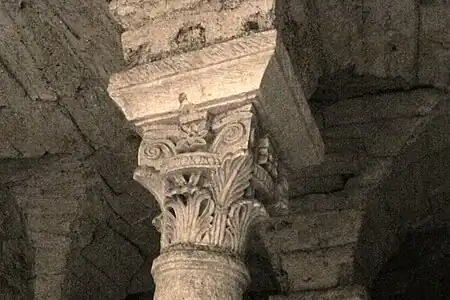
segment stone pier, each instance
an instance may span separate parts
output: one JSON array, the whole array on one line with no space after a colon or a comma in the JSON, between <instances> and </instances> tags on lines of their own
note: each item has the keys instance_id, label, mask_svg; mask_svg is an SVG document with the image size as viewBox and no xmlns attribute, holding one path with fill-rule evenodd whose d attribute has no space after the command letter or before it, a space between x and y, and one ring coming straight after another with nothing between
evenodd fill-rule
<instances>
[{"instance_id":1,"label":"stone pier","mask_svg":"<svg viewBox=\"0 0 450 300\"><path fill-rule=\"evenodd\" d=\"M161 214L152 221L161 234L161 255L154 261L151 271L156 285L155 300L184 299L231 299L241 299L251 280L244 259L249 234L259 224L274 215L285 212L289 207L288 188L290 175L308 165L319 163L323 158L323 143L300 85L296 80L283 45L277 43L277 31L270 29L249 33L227 41L202 45L201 49L187 50L183 53L161 52L161 59L146 61L111 77L109 93L142 138L138 156L138 166L133 177L152 193L161 208ZM226 18L230 22L237 18L238 9L229 11L228 17L219 9L206 15ZM149 36L151 45L165 45L163 40L154 41L155 36ZM124 33L124 43L131 43L127 39L136 32Z\"/></svg>"}]
</instances>

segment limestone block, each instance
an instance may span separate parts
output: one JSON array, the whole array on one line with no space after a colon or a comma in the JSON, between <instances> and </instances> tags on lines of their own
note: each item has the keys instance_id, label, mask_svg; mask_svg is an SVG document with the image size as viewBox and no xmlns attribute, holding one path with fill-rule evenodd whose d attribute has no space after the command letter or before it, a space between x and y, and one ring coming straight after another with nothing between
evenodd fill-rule
<instances>
[{"instance_id":1,"label":"limestone block","mask_svg":"<svg viewBox=\"0 0 450 300\"><path fill-rule=\"evenodd\" d=\"M352 271L354 244L348 244L348 245L310 252L302 252L300 251L278 254L281 260L281 267L287 274L289 282L289 291L295 291L332 288L343 282L350 282L353 276Z\"/></svg>"},{"instance_id":2,"label":"limestone block","mask_svg":"<svg viewBox=\"0 0 450 300\"><path fill-rule=\"evenodd\" d=\"M327 150L331 152L341 152L344 150L352 150L356 152L359 150L366 151L369 155L378 156L391 156L396 155L411 138L422 131L430 120L430 116L420 116L418 117L383 119L373 121L369 123L355 123L347 125L337 126L326 129L322 131Z\"/></svg>"},{"instance_id":3,"label":"limestone block","mask_svg":"<svg viewBox=\"0 0 450 300\"><path fill-rule=\"evenodd\" d=\"M296 173L306 166L320 163L323 159L324 151L324 146L323 141L311 112L306 96L303 91L302 87L296 77L288 54L283 45L278 44L274 55L269 62L260 86L261 95L260 104L264 112L263 116L267 119L267 129L275 141L279 148L280 156L286 161L289 169L294 173Z\"/></svg>"},{"instance_id":4,"label":"limestone block","mask_svg":"<svg viewBox=\"0 0 450 300\"><path fill-rule=\"evenodd\" d=\"M322 54L325 59L323 59L325 66L325 73L334 73L348 66L359 63L359 57L363 44L363 37L360 29L362 25L361 21L363 17L363 4L349 0L342 1L326 0L319 0L315 5L317 6L319 29L319 35L322 42Z\"/></svg>"},{"instance_id":5,"label":"limestone block","mask_svg":"<svg viewBox=\"0 0 450 300\"><path fill-rule=\"evenodd\" d=\"M33 246L35 250L35 271L39 278L48 274L64 274L67 267L67 260L70 253L72 240L66 237L44 233L36 234L32 233Z\"/></svg>"},{"instance_id":6,"label":"limestone block","mask_svg":"<svg viewBox=\"0 0 450 300\"><path fill-rule=\"evenodd\" d=\"M347 190L349 189L332 193L316 194L310 194L298 197L292 199L291 204L291 212L295 214L298 213L306 213L323 212L336 210L357 209L363 209L368 190L363 189Z\"/></svg>"},{"instance_id":7,"label":"limestone block","mask_svg":"<svg viewBox=\"0 0 450 300\"><path fill-rule=\"evenodd\" d=\"M61 287L64 283L65 276L60 274L48 274L50 275L45 275L37 277L33 280L34 282L34 299L39 300L57 300L61 299L62 295Z\"/></svg>"},{"instance_id":8,"label":"limestone block","mask_svg":"<svg viewBox=\"0 0 450 300\"><path fill-rule=\"evenodd\" d=\"M401 77L409 81L413 79L415 75L416 55L417 55L416 42L419 34L417 31L419 21L417 17L416 4L414 0L409 0L398 2L393 2L388 0L380 1L371 0L364 2L361 16L363 20L361 28L363 37L361 58L363 56L363 61L357 65L356 72L360 74L370 74L379 77Z\"/></svg>"},{"instance_id":9,"label":"limestone block","mask_svg":"<svg viewBox=\"0 0 450 300\"><path fill-rule=\"evenodd\" d=\"M344 210L342 211L332 211L323 213L303 214L290 215L281 217L277 217L271 220L271 225L264 235L265 246L267 247L269 252L273 253L279 251L288 252L300 250L305 251L310 251L322 248L339 246L356 242L362 219L363 212L356 210Z\"/></svg>"},{"instance_id":10,"label":"limestone block","mask_svg":"<svg viewBox=\"0 0 450 300\"><path fill-rule=\"evenodd\" d=\"M245 104L253 102L261 119L261 126L269 131L271 137L279 150L281 159L286 167L292 170L299 170L306 165L321 162L323 154L323 144L314 120L311 115L306 99L299 91L293 93L299 86L285 80L283 73L290 74L277 61L282 58L273 57L276 33L272 31L268 31L213 46L136 67L130 70L113 76L108 90L111 96L121 108L127 118L138 126L141 133L153 122L173 119L180 113L179 95L184 95L192 106L199 110L209 110L213 115Z\"/></svg>"},{"instance_id":11,"label":"limestone block","mask_svg":"<svg viewBox=\"0 0 450 300\"><path fill-rule=\"evenodd\" d=\"M276 7L278 11L277 18L277 29L279 32L276 51L280 53L285 51L290 54L288 59L283 53L280 63L290 63L297 80L301 85L301 92L309 99L316 89L319 79L323 74L323 61L321 55L321 42L318 36L317 12L313 5L308 4L296 1L278 1ZM295 94L296 88L292 88Z\"/></svg>"},{"instance_id":12,"label":"limestone block","mask_svg":"<svg viewBox=\"0 0 450 300\"><path fill-rule=\"evenodd\" d=\"M181 52L203 48L204 46L242 36L252 31L261 31L272 29L272 16L270 12L273 7L273 0L254 0L250 1L244 1L230 13L226 10L217 11L210 5L203 3L195 9L189 10L176 10L161 16L149 22L148 20L139 28L125 32L122 36L122 42L126 60L135 64L151 61L168 52ZM202 9L203 4L207 6Z\"/></svg>"},{"instance_id":13,"label":"limestone block","mask_svg":"<svg viewBox=\"0 0 450 300\"><path fill-rule=\"evenodd\" d=\"M85 156L91 153L90 142L94 148L115 143L121 136L124 123L119 117L119 112L109 100L104 90L105 83L110 73L122 65L122 59L118 28L107 14L107 5L102 1L87 2L78 0L66 1L34 1L30 6L23 2L5 1L0 4L0 11L2 27L0 31L0 52L2 59L0 70L0 129L4 133L0 139L0 157L29 157L40 156L46 153L75 153L80 156ZM105 119L111 125L107 128L99 126Z\"/></svg>"},{"instance_id":14,"label":"limestone block","mask_svg":"<svg viewBox=\"0 0 450 300\"><path fill-rule=\"evenodd\" d=\"M161 16L171 13L173 11L179 11L188 10L197 6L202 2L199 0L177 0L165 1L143 0L112 0L109 5L110 10L120 24L126 29L133 28L137 28L150 21Z\"/></svg>"},{"instance_id":15,"label":"limestone block","mask_svg":"<svg viewBox=\"0 0 450 300\"><path fill-rule=\"evenodd\" d=\"M404 117L412 117L420 115L425 115L431 111L435 105L445 98L445 94L434 89L420 89L404 92L390 93L353 98L333 104L324 109L323 114L325 127L356 123L369 123L381 119L390 119Z\"/></svg>"},{"instance_id":16,"label":"limestone block","mask_svg":"<svg viewBox=\"0 0 450 300\"><path fill-rule=\"evenodd\" d=\"M346 286L348 287L336 288L330 290L322 291L311 291L298 293L294 293L287 296L270 296L269 300L368 300L369 298L368 294L364 287L356 286Z\"/></svg>"}]
</instances>

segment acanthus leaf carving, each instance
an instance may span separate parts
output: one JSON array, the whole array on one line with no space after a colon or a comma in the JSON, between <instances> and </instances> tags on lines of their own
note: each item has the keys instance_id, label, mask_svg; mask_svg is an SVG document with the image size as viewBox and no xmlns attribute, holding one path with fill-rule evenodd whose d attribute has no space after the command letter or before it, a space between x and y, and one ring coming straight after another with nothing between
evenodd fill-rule
<instances>
[{"instance_id":1,"label":"acanthus leaf carving","mask_svg":"<svg viewBox=\"0 0 450 300\"><path fill-rule=\"evenodd\" d=\"M259 201L272 202L274 198L281 198L285 196L283 186L278 187L276 156L267 136L261 135L256 123L256 118L251 104L217 115L212 115L207 111L195 111L191 104L188 109L182 109L178 121L178 129L174 130L174 125L148 126L154 129L145 133L139 154L146 156L138 162L145 166L145 170L152 173L153 183L143 183L143 176L139 181L153 193L157 193L162 212L153 222L161 234L161 250L167 251L176 245L200 245L225 249L242 256L250 227L261 217L267 215L264 205ZM170 132L160 131L163 127L170 128ZM159 150L144 151L148 148Z\"/></svg>"},{"instance_id":2,"label":"acanthus leaf carving","mask_svg":"<svg viewBox=\"0 0 450 300\"><path fill-rule=\"evenodd\" d=\"M171 200L167 202L164 208L163 215L164 219L162 223L162 231L166 237L169 244L195 244L202 240L205 234L210 230L212 218L214 211L214 203L208 190L204 189L181 195L175 195ZM168 245L162 245L163 248Z\"/></svg>"},{"instance_id":3,"label":"acanthus leaf carving","mask_svg":"<svg viewBox=\"0 0 450 300\"><path fill-rule=\"evenodd\" d=\"M243 199L232 204L228 213L226 233L232 250L243 255L246 249L246 243L251 225L254 224L257 219L264 219L268 217L267 213L262 204L255 199Z\"/></svg>"},{"instance_id":4,"label":"acanthus leaf carving","mask_svg":"<svg viewBox=\"0 0 450 300\"><path fill-rule=\"evenodd\" d=\"M234 155L229 155L223 159L222 166L212 173L213 192L217 203L223 207L228 207L232 203L243 198L246 189L250 186L250 181L252 174L252 159L251 155L239 153Z\"/></svg>"}]
</instances>

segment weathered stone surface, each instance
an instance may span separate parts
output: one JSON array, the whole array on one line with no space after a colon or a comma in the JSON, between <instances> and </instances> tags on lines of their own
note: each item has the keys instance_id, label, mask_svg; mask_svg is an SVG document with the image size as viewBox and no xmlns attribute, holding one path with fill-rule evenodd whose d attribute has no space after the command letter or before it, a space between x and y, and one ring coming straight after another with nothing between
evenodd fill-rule
<instances>
[{"instance_id":1,"label":"weathered stone surface","mask_svg":"<svg viewBox=\"0 0 450 300\"><path fill-rule=\"evenodd\" d=\"M300 250L303 251L311 251L323 248L339 246L356 242L361 224L363 212L355 210L345 210L341 211L336 211L303 215L292 215L274 218L271 222L271 226L264 235L265 245L271 253L278 251L287 252Z\"/></svg>"},{"instance_id":2,"label":"weathered stone surface","mask_svg":"<svg viewBox=\"0 0 450 300\"><path fill-rule=\"evenodd\" d=\"M338 175L334 175L319 177L309 177L305 178L305 194L316 193L326 193L341 190L345 187L346 177L339 174Z\"/></svg>"},{"instance_id":3,"label":"weathered stone surface","mask_svg":"<svg viewBox=\"0 0 450 300\"><path fill-rule=\"evenodd\" d=\"M443 151L450 146L450 115L444 115L435 117L429 122L424 130L409 147L404 147L396 160L398 167L402 168L409 164L414 162L432 153Z\"/></svg>"},{"instance_id":4,"label":"weathered stone surface","mask_svg":"<svg viewBox=\"0 0 450 300\"><path fill-rule=\"evenodd\" d=\"M131 280L129 287L128 285L127 294L147 293L151 293L153 295L155 289L155 285L152 277L150 272L153 258L146 260L142 265L140 269L136 273Z\"/></svg>"},{"instance_id":5,"label":"weathered stone surface","mask_svg":"<svg viewBox=\"0 0 450 300\"><path fill-rule=\"evenodd\" d=\"M417 50L416 46L418 37L418 30L417 5L413 0L409 0L400 2L394 2L387 0L382 2L369 0L364 2L362 9L362 30L363 34L361 70L357 73L367 73L382 77L402 77L409 80L415 77L415 66L417 54Z\"/></svg>"},{"instance_id":6,"label":"weathered stone surface","mask_svg":"<svg viewBox=\"0 0 450 300\"><path fill-rule=\"evenodd\" d=\"M295 198L291 200L291 209L292 213L309 213L351 209L363 209L368 190L360 189L352 190L348 190L339 191L334 193L318 194L310 194Z\"/></svg>"},{"instance_id":7,"label":"weathered stone surface","mask_svg":"<svg viewBox=\"0 0 450 300\"><path fill-rule=\"evenodd\" d=\"M330 145L330 141L340 141L344 143L349 140L350 144L346 146L357 152L359 148L366 149L369 154L375 156L395 156L417 131L421 131L429 120L429 117L420 117L400 118L380 120L368 123L356 123L328 128L322 131L328 151L343 151L344 147L341 145L338 147Z\"/></svg>"},{"instance_id":8,"label":"weathered stone surface","mask_svg":"<svg viewBox=\"0 0 450 300\"><path fill-rule=\"evenodd\" d=\"M98 268L119 286L126 286L133 276L143 263L143 259L139 253L138 249L131 244L127 239L115 231L107 227L103 232L98 232L98 238L96 239L82 251L82 255Z\"/></svg>"},{"instance_id":9,"label":"weathered stone surface","mask_svg":"<svg viewBox=\"0 0 450 300\"><path fill-rule=\"evenodd\" d=\"M425 115L431 111L436 104L446 98L446 94L434 89L420 89L410 91L393 93L389 93L377 95L369 95L338 102L324 109L323 114L325 127L330 127L340 125L355 123L370 123L382 119L391 119L405 117L415 117L421 115Z\"/></svg>"},{"instance_id":10,"label":"weathered stone surface","mask_svg":"<svg viewBox=\"0 0 450 300\"><path fill-rule=\"evenodd\" d=\"M242 299L243 295L250 280L248 273L245 266L239 259L220 252L186 249L188 250L176 250L163 253L153 262L152 273L155 279L156 287L154 300L189 299L208 300L206 299L216 300L223 299L238 300Z\"/></svg>"},{"instance_id":11,"label":"weathered stone surface","mask_svg":"<svg viewBox=\"0 0 450 300\"><path fill-rule=\"evenodd\" d=\"M160 245L159 240L160 236L155 227L151 223L153 218L157 213L156 209L152 212L152 216L147 216L147 219L143 220L137 221L130 223L113 213L109 214L107 221L108 226L116 232L127 238L127 240L133 244L137 248L141 254L154 258L159 252Z\"/></svg>"},{"instance_id":12,"label":"weathered stone surface","mask_svg":"<svg viewBox=\"0 0 450 300\"><path fill-rule=\"evenodd\" d=\"M347 189L353 189L367 187L372 187L376 186L391 172L392 168L392 159L388 158L377 158L372 161L368 162L366 166L362 172L358 176L351 178L346 182L345 187Z\"/></svg>"},{"instance_id":13,"label":"weathered stone surface","mask_svg":"<svg viewBox=\"0 0 450 300\"><path fill-rule=\"evenodd\" d=\"M137 28L160 16L167 14L173 11L186 11L198 5L202 1L198 0L183 0L164 2L148 0L112 0L109 5L110 10L116 18L119 23L126 28Z\"/></svg>"},{"instance_id":14,"label":"weathered stone surface","mask_svg":"<svg viewBox=\"0 0 450 300\"><path fill-rule=\"evenodd\" d=\"M204 2L200 3L194 10L175 10L151 21L145 23L140 27L126 32L121 36L126 60L133 65L140 64L158 59L166 53L183 52L202 48L206 45L210 45L222 41L242 36L255 31L263 31L273 28L272 17L273 1L265 0L243 1L232 13L226 10L217 11L211 4Z\"/></svg>"},{"instance_id":15,"label":"weathered stone surface","mask_svg":"<svg viewBox=\"0 0 450 300\"><path fill-rule=\"evenodd\" d=\"M27 178L18 174L8 181L9 190L24 213L27 230L34 250L35 261L34 265L35 275L34 286L36 299L61 299L61 290L63 286L69 260L77 253L79 247L90 242L89 236L98 222L96 218L102 220L101 211L96 202L101 202L100 198L107 197L105 186L93 172L91 167L81 162L61 157L50 157L46 159L41 159L24 166L17 171L27 173ZM86 210L90 210L90 221L86 222ZM10 181L15 178L20 178L18 182ZM87 223L92 223L94 226L86 226Z\"/></svg>"},{"instance_id":16,"label":"weathered stone surface","mask_svg":"<svg viewBox=\"0 0 450 300\"><path fill-rule=\"evenodd\" d=\"M320 291L311 291L298 293L294 293L287 296L270 296L269 300L351 300L365 300L369 299L368 294L364 287L356 286L347 286L349 287L337 288L328 290Z\"/></svg>"},{"instance_id":17,"label":"weathered stone surface","mask_svg":"<svg viewBox=\"0 0 450 300\"><path fill-rule=\"evenodd\" d=\"M318 33L322 42L322 52L325 73L333 73L340 70L344 67L359 63L358 57L363 48L363 33L360 29L363 12L363 4L352 1L344 1L322 0L315 3L319 25L318 28Z\"/></svg>"},{"instance_id":18,"label":"weathered stone surface","mask_svg":"<svg viewBox=\"0 0 450 300\"><path fill-rule=\"evenodd\" d=\"M279 155L284 163L286 169L290 169L291 173L296 173L306 166L313 165L319 163L323 160L324 150L324 144L312 114L306 97L303 88L294 74L293 66L286 49L283 45L278 44L275 50L275 54L271 59L268 64L260 85L261 96L258 102L258 106L261 106L263 123L279 148Z\"/></svg>"},{"instance_id":19,"label":"weathered stone surface","mask_svg":"<svg viewBox=\"0 0 450 300\"><path fill-rule=\"evenodd\" d=\"M63 283L64 279L64 275L58 274L54 274L56 275L50 274L52 275L43 275L35 278L33 281L35 288L34 293L35 299L43 299L56 300L61 299L62 295L61 287Z\"/></svg>"},{"instance_id":20,"label":"weathered stone surface","mask_svg":"<svg viewBox=\"0 0 450 300\"><path fill-rule=\"evenodd\" d=\"M126 296L126 287L118 285L101 270L97 268L94 264L80 256L72 262L69 274L66 279L66 283L64 293L64 297L70 300L84 299L88 300L105 299L109 300L122 299Z\"/></svg>"},{"instance_id":21,"label":"weathered stone surface","mask_svg":"<svg viewBox=\"0 0 450 300\"><path fill-rule=\"evenodd\" d=\"M146 219L154 217L156 213L155 214L156 207L155 203L158 203L148 193L142 197L135 197L131 194L126 193L109 198L108 202L114 212L117 214L128 223L132 225L139 223Z\"/></svg>"},{"instance_id":22,"label":"weathered stone surface","mask_svg":"<svg viewBox=\"0 0 450 300\"><path fill-rule=\"evenodd\" d=\"M33 295L33 290L29 288L28 280L32 275L33 253L28 238L23 220L21 211L9 193L7 189L0 187L0 298L5 299L30 299Z\"/></svg>"},{"instance_id":23,"label":"weathered stone surface","mask_svg":"<svg viewBox=\"0 0 450 300\"><path fill-rule=\"evenodd\" d=\"M450 42L450 31L447 29L450 28L450 8L447 2L440 3L436 2L428 5L424 4L420 5L420 15L421 29L419 43L419 48L420 54L418 62L418 76L421 83L426 84L430 84L442 88L448 88L450 84L449 72L450 66L450 52L449 48Z\"/></svg>"},{"instance_id":24,"label":"weathered stone surface","mask_svg":"<svg viewBox=\"0 0 450 300\"><path fill-rule=\"evenodd\" d=\"M303 90L305 96L308 100L316 88L320 77L323 74L323 68L320 48L322 43L318 37L318 29L316 7L305 3L299 3L295 1L278 1L276 6L277 28L279 35L277 42L279 46L284 45L289 55L292 65L293 71Z\"/></svg>"},{"instance_id":25,"label":"weathered stone surface","mask_svg":"<svg viewBox=\"0 0 450 300\"><path fill-rule=\"evenodd\" d=\"M92 149L115 143L125 130L119 111L108 98L104 90L110 72L121 66L121 54L119 44L118 28L107 14L107 5L99 0L89 3L75 1L35 1L31 3L8 1L0 3L0 12L3 24L0 30L0 96L2 100L0 106L0 128L2 132L0 151L2 157L27 157L40 156L46 153L73 153L79 156L85 156L91 153ZM108 120L108 130L99 123Z\"/></svg>"},{"instance_id":26,"label":"weathered stone surface","mask_svg":"<svg viewBox=\"0 0 450 300\"><path fill-rule=\"evenodd\" d=\"M352 257L354 249L354 245L350 244L344 246L331 248L313 252L294 252L277 254L280 256L282 268L287 272L289 281L289 290L294 291L331 288L336 286L341 283L348 282L352 280L351 268L353 261Z\"/></svg>"}]
</instances>

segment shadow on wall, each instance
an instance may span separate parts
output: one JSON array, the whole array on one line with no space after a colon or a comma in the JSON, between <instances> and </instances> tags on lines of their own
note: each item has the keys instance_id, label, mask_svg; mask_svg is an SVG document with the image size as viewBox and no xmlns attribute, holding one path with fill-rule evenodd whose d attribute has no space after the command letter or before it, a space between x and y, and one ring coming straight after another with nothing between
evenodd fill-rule
<instances>
[{"instance_id":1,"label":"shadow on wall","mask_svg":"<svg viewBox=\"0 0 450 300\"><path fill-rule=\"evenodd\" d=\"M434 300L447 299L450 294L450 271L448 267L450 264L450 227L444 227L423 231L410 232L401 244L399 250L383 267L376 277L372 288L371 295L371 300L386 299L401 299L416 300L425 299Z\"/></svg>"},{"instance_id":2,"label":"shadow on wall","mask_svg":"<svg viewBox=\"0 0 450 300\"><path fill-rule=\"evenodd\" d=\"M17 205L14 198L9 194L8 190L0 187L0 299L17 299L30 300L34 298L32 281L28 282L33 276L33 263L34 259L33 254L27 234L21 211Z\"/></svg>"}]
</instances>

